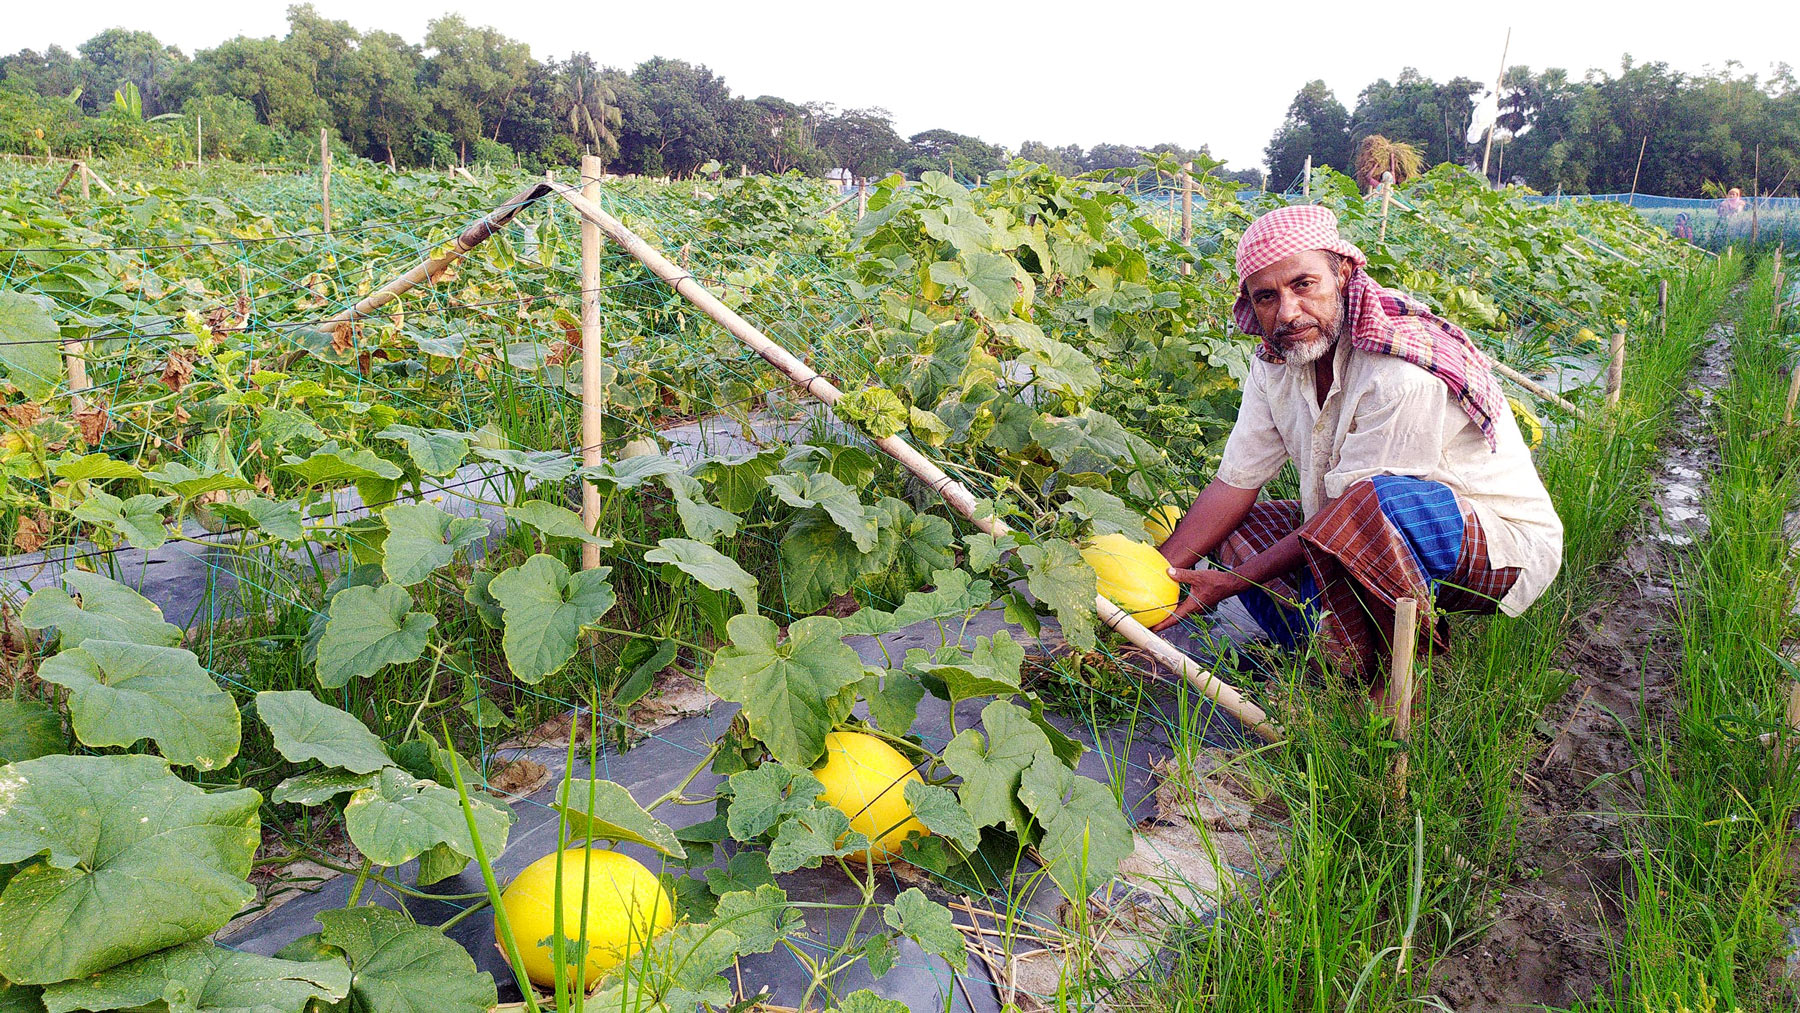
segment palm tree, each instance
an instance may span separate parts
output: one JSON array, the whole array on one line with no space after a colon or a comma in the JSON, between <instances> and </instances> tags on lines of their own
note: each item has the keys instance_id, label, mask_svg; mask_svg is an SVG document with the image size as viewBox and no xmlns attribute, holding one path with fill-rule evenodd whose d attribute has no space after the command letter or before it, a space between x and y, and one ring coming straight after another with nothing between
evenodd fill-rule
<instances>
[{"instance_id":1,"label":"palm tree","mask_svg":"<svg viewBox=\"0 0 1800 1013\"><path fill-rule=\"evenodd\" d=\"M622 114L617 104L618 98L611 84L586 54L574 54L564 66L560 82L560 96L569 128L584 150L600 156L602 160L617 155L619 148L618 128L622 126Z\"/></svg>"}]
</instances>

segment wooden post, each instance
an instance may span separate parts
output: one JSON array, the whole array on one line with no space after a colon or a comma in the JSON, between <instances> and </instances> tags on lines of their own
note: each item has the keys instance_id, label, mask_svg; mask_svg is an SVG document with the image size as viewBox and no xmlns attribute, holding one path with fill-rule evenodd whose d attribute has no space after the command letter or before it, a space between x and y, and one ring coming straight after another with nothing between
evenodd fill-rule
<instances>
[{"instance_id":1,"label":"wooden post","mask_svg":"<svg viewBox=\"0 0 1800 1013\"><path fill-rule=\"evenodd\" d=\"M74 179L78 172L81 164L80 162L72 162L68 171L63 178L54 192L53 196L59 198L65 190L70 182Z\"/></svg>"},{"instance_id":2,"label":"wooden post","mask_svg":"<svg viewBox=\"0 0 1800 1013\"><path fill-rule=\"evenodd\" d=\"M1303 171L1303 197L1310 197L1310 178L1312 170L1312 158L1310 154L1306 158Z\"/></svg>"},{"instance_id":3,"label":"wooden post","mask_svg":"<svg viewBox=\"0 0 1800 1013\"><path fill-rule=\"evenodd\" d=\"M1388 694L1388 703L1394 718L1394 739L1408 746L1413 715L1412 706L1415 687L1414 675L1417 641L1417 601L1409 596L1396 599ZM1406 780L1409 767L1409 752L1402 751L1395 758L1392 775L1394 796L1398 798L1404 797Z\"/></svg>"},{"instance_id":4,"label":"wooden post","mask_svg":"<svg viewBox=\"0 0 1800 1013\"><path fill-rule=\"evenodd\" d=\"M1184 247L1191 246L1193 235L1192 222L1193 188L1192 169L1193 165L1191 161L1182 163L1181 184L1180 237ZM1185 276L1191 273L1192 265L1185 261L1180 266L1180 273Z\"/></svg>"},{"instance_id":5,"label":"wooden post","mask_svg":"<svg viewBox=\"0 0 1800 1013\"><path fill-rule=\"evenodd\" d=\"M203 130L202 115L196 114L196 169L198 170L202 167L203 161Z\"/></svg>"},{"instance_id":6,"label":"wooden post","mask_svg":"<svg viewBox=\"0 0 1800 1013\"><path fill-rule=\"evenodd\" d=\"M1585 419L1586 415L1574 404L1548 388L1536 382L1503 362L1495 361L1492 364L1493 371L1502 377L1511 381L1541 399L1553 403L1573 417Z\"/></svg>"},{"instance_id":7,"label":"wooden post","mask_svg":"<svg viewBox=\"0 0 1800 1013\"><path fill-rule=\"evenodd\" d=\"M78 162L77 165L79 169L80 175L81 194L84 201L91 200L91 179L89 171L85 162Z\"/></svg>"},{"instance_id":8,"label":"wooden post","mask_svg":"<svg viewBox=\"0 0 1800 1013\"><path fill-rule=\"evenodd\" d=\"M1783 417L1783 426L1793 426L1797 400L1800 400L1800 362L1790 366L1790 383L1786 398Z\"/></svg>"},{"instance_id":9,"label":"wooden post","mask_svg":"<svg viewBox=\"0 0 1800 1013\"><path fill-rule=\"evenodd\" d=\"M329 128L320 127L322 206L323 230L328 235L332 230L331 184L332 158L329 146Z\"/></svg>"},{"instance_id":10,"label":"wooden post","mask_svg":"<svg viewBox=\"0 0 1800 1013\"><path fill-rule=\"evenodd\" d=\"M1494 128L1497 124L1497 119L1499 108L1500 91L1503 81L1507 55L1510 47L1510 26L1506 34L1500 66L1496 79L1494 94L1496 102L1496 120L1488 126L1481 171L1486 182L1490 156L1492 147Z\"/></svg>"},{"instance_id":11,"label":"wooden post","mask_svg":"<svg viewBox=\"0 0 1800 1013\"><path fill-rule=\"evenodd\" d=\"M862 221L867 209L867 182L866 177L859 177L854 181L857 188L857 221Z\"/></svg>"},{"instance_id":12,"label":"wooden post","mask_svg":"<svg viewBox=\"0 0 1800 1013\"><path fill-rule=\"evenodd\" d=\"M584 465L599 465L603 459L604 421L607 400L602 369L605 362L601 330L599 297L602 239L598 226L584 218L581 225L582 275L581 310L582 368L582 458ZM591 533L597 530L603 500L598 486L590 482L582 482L582 524ZM601 161L596 155L584 155L581 162L582 196L596 203L600 196ZM582 548L582 568L592 569L600 565L599 545L584 542Z\"/></svg>"},{"instance_id":13,"label":"wooden post","mask_svg":"<svg viewBox=\"0 0 1800 1013\"><path fill-rule=\"evenodd\" d=\"M1616 408L1622 396L1622 380L1626 350L1626 335L1623 331L1613 334L1611 341L1611 357L1606 376L1606 405L1608 409Z\"/></svg>"},{"instance_id":14,"label":"wooden post","mask_svg":"<svg viewBox=\"0 0 1800 1013\"><path fill-rule=\"evenodd\" d=\"M1658 283L1657 306L1657 311L1660 333L1666 337L1668 326L1667 316L1669 287L1668 279L1659 279Z\"/></svg>"},{"instance_id":15,"label":"wooden post","mask_svg":"<svg viewBox=\"0 0 1800 1013\"><path fill-rule=\"evenodd\" d=\"M85 393L89 385L85 369L84 348L83 342L76 340L63 343L63 347L67 376L67 386L70 393L70 408L71 414L81 413L86 407Z\"/></svg>"},{"instance_id":16,"label":"wooden post","mask_svg":"<svg viewBox=\"0 0 1800 1013\"><path fill-rule=\"evenodd\" d=\"M1394 173L1390 171L1385 171L1382 176L1383 202L1378 244L1384 244L1395 181Z\"/></svg>"},{"instance_id":17,"label":"wooden post","mask_svg":"<svg viewBox=\"0 0 1800 1013\"><path fill-rule=\"evenodd\" d=\"M1753 181L1751 205L1752 215L1751 245L1754 246L1758 242L1759 233L1760 162L1760 141L1756 147L1753 168Z\"/></svg>"}]
</instances>

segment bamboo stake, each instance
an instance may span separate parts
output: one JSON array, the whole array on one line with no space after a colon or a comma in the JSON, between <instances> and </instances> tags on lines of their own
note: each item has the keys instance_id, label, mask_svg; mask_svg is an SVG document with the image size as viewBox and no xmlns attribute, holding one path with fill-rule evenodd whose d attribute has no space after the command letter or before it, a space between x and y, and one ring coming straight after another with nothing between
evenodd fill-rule
<instances>
[{"instance_id":1,"label":"bamboo stake","mask_svg":"<svg viewBox=\"0 0 1800 1013\"><path fill-rule=\"evenodd\" d=\"M848 204L850 201L858 199L859 191L853 191L844 195L824 208L818 215L822 218L829 215Z\"/></svg>"},{"instance_id":2,"label":"bamboo stake","mask_svg":"<svg viewBox=\"0 0 1800 1013\"><path fill-rule=\"evenodd\" d=\"M54 192L52 197L59 198L77 174L81 165L80 161L76 161L71 163L69 170Z\"/></svg>"},{"instance_id":3,"label":"bamboo stake","mask_svg":"<svg viewBox=\"0 0 1800 1013\"><path fill-rule=\"evenodd\" d=\"M1191 246L1193 236L1192 221L1193 193L1193 184L1192 173L1193 163L1189 161L1182 164L1181 176L1180 235L1183 247ZM1191 273L1192 265L1184 260L1179 267L1179 274L1186 275Z\"/></svg>"},{"instance_id":4,"label":"bamboo stake","mask_svg":"<svg viewBox=\"0 0 1800 1013\"><path fill-rule=\"evenodd\" d=\"M64 342L63 346L67 376L67 387L70 394L70 409L72 415L84 411L87 406L84 394L88 389L89 385L85 368L84 343L78 340Z\"/></svg>"},{"instance_id":5,"label":"bamboo stake","mask_svg":"<svg viewBox=\"0 0 1800 1013\"><path fill-rule=\"evenodd\" d=\"M1388 700L1394 719L1394 739L1404 744L1408 744L1413 717L1414 673L1417 639L1417 601L1410 596L1396 599L1390 670ZM1392 775L1394 796L1403 798L1409 765L1409 753L1403 750L1395 758Z\"/></svg>"},{"instance_id":6,"label":"bamboo stake","mask_svg":"<svg viewBox=\"0 0 1800 1013\"><path fill-rule=\"evenodd\" d=\"M81 164L85 179L90 180L109 195L117 197L117 193L97 171L93 170L87 162L83 161ZM84 197L86 192L84 188Z\"/></svg>"},{"instance_id":7,"label":"bamboo stake","mask_svg":"<svg viewBox=\"0 0 1800 1013\"><path fill-rule=\"evenodd\" d=\"M1647 133L1643 138L1640 145L1640 152L1637 160L1630 192L1628 199L1628 206L1635 207L1635 195L1637 191L1639 176L1644 155L1647 144Z\"/></svg>"},{"instance_id":8,"label":"bamboo stake","mask_svg":"<svg viewBox=\"0 0 1800 1013\"><path fill-rule=\"evenodd\" d=\"M323 231L328 234L332 232L331 182L332 168L332 158L329 146L329 135L328 128L320 127L322 205Z\"/></svg>"},{"instance_id":9,"label":"bamboo stake","mask_svg":"<svg viewBox=\"0 0 1800 1013\"><path fill-rule=\"evenodd\" d=\"M203 146L202 115L196 114L196 170L202 169L203 164Z\"/></svg>"},{"instance_id":10,"label":"bamboo stake","mask_svg":"<svg viewBox=\"0 0 1800 1013\"><path fill-rule=\"evenodd\" d=\"M1309 153L1305 160L1303 172L1303 197L1310 197L1310 179L1312 171L1312 157Z\"/></svg>"},{"instance_id":11,"label":"bamboo stake","mask_svg":"<svg viewBox=\"0 0 1800 1013\"><path fill-rule=\"evenodd\" d=\"M599 465L603 459L604 420L606 394L603 379L604 353L602 342L599 299L602 240L598 226L584 217L581 224L582 274L581 310L582 368L582 458L584 465ZM582 524L591 533L597 531L603 500L598 485L582 481ZM583 155L581 162L582 196L596 203L600 195L599 176L602 170L600 159L594 155ZM582 546L582 569L592 569L600 565L600 546L585 541Z\"/></svg>"},{"instance_id":12,"label":"bamboo stake","mask_svg":"<svg viewBox=\"0 0 1800 1013\"><path fill-rule=\"evenodd\" d=\"M835 404L843 395L842 391L717 299L710 291L635 233L571 187L556 183L550 188L570 203L584 218L595 223L603 233L718 324L826 405ZM1283 734L1266 712L1150 630L1104 596L1096 596L1095 606L1103 623L1171 669L1262 738L1271 742L1282 742ZM875 445L936 491L954 509L989 534L1005 535L1011 528L982 509L971 491L897 434L874 440Z\"/></svg>"},{"instance_id":13,"label":"bamboo stake","mask_svg":"<svg viewBox=\"0 0 1800 1013\"><path fill-rule=\"evenodd\" d=\"M1394 172L1385 171L1382 177L1383 199L1378 243L1384 245L1395 182Z\"/></svg>"},{"instance_id":14,"label":"bamboo stake","mask_svg":"<svg viewBox=\"0 0 1800 1013\"><path fill-rule=\"evenodd\" d=\"M1753 165L1753 190L1751 203L1752 219L1751 245L1753 246L1757 243L1759 235L1759 220L1758 207L1760 203L1760 142L1756 145L1755 159Z\"/></svg>"},{"instance_id":15,"label":"bamboo stake","mask_svg":"<svg viewBox=\"0 0 1800 1013\"><path fill-rule=\"evenodd\" d=\"M1790 366L1790 384L1786 398L1783 417L1783 426L1793 426L1797 399L1800 400L1800 362Z\"/></svg>"},{"instance_id":16,"label":"bamboo stake","mask_svg":"<svg viewBox=\"0 0 1800 1013\"><path fill-rule=\"evenodd\" d=\"M865 216L867 209L867 177L860 177L856 180L857 210L856 220L860 222Z\"/></svg>"},{"instance_id":17,"label":"bamboo stake","mask_svg":"<svg viewBox=\"0 0 1800 1013\"><path fill-rule=\"evenodd\" d=\"M1608 409L1617 408L1622 395L1622 381L1626 350L1626 335L1623 331L1613 334L1611 341L1611 356L1606 378L1606 405Z\"/></svg>"},{"instance_id":18,"label":"bamboo stake","mask_svg":"<svg viewBox=\"0 0 1800 1013\"><path fill-rule=\"evenodd\" d=\"M1575 417L1585 419L1585 413L1577 406L1550 389L1532 380L1515 369L1501 362L1496 361L1492 363L1494 371L1504 378L1509 380L1541 399L1550 402Z\"/></svg>"},{"instance_id":19,"label":"bamboo stake","mask_svg":"<svg viewBox=\"0 0 1800 1013\"><path fill-rule=\"evenodd\" d=\"M89 171L85 162L78 162L77 166L79 170L80 178L81 194L84 202L91 200L91 177Z\"/></svg>"},{"instance_id":20,"label":"bamboo stake","mask_svg":"<svg viewBox=\"0 0 1800 1013\"><path fill-rule=\"evenodd\" d=\"M1667 336L1668 323L1667 318L1669 287L1668 279L1658 279L1657 314L1660 331L1663 336Z\"/></svg>"}]
</instances>

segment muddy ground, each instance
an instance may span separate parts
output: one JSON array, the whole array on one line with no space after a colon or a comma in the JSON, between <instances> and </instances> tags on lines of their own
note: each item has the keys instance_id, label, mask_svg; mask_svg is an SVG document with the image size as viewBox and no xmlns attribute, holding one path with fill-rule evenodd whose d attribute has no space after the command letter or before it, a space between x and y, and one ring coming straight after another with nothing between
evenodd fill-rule
<instances>
[{"instance_id":1,"label":"muddy ground","mask_svg":"<svg viewBox=\"0 0 1800 1013\"><path fill-rule=\"evenodd\" d=\"M1622 824L1626 815L1642 809L1643 787L1630 739L1673 722L1682 652L1676 625L1674 579L1682 554L1707 532L1701 505L1706 478L1718 465L1713 394L1728 382L1730 323L1716 324L1672 426L1653 484L1653 493L1617 560L1588 577L1598 587L1594 604L1579 616L1555 664L1580 677L1544 718L1547 747L1520 774L1522 809L1515 879L1504 884L1490 931L1439 962L1431 977L1436 993L1457 1013L1491 1013L1543 1006L1566 1007L1610 990L1613 978L1607 950L1616 945L1628 886Z\"/></svg>"}]
</instances>

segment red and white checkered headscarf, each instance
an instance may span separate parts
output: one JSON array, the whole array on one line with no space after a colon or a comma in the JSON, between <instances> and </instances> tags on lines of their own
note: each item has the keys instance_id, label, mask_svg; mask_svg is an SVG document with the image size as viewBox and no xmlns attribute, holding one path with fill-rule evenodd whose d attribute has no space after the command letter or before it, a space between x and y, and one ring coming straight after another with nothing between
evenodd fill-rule
<instances>
[{"instance_id":1,"label":"red and white checkered headscarf","mask_svg":"<svg viewBox=\"0 0 1800 1013\"><path fill-rule=\"evenodd\" d=\"M1273 210L1256 219L1240 239L1235 257L1241 286L1232 310L1236 323L1245 333L1263 338L1256 356L1274 364L1286 361L1263 333L1242 280L1297 253L1321 249L1341 255L1354 266L1346 288L1349 336L1354 348L1373 353L1393 355L1420 366L1445 383L1451 395L1483 433L1491 449L1496 446L1495 420L1510 410L1486 356L1459 327L1433 314L1426 306L1402 292L1383 288L1366 273L1367 255L1339 235L1335 213L1317 205L1296 205Z\"/></svg>"}]
</instances>

